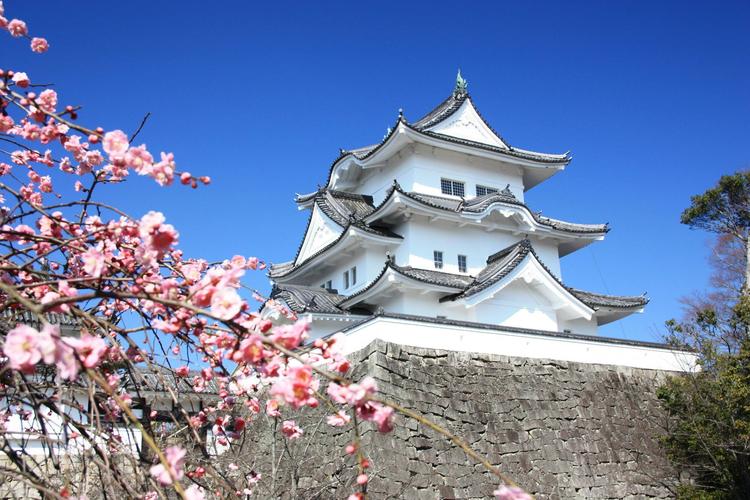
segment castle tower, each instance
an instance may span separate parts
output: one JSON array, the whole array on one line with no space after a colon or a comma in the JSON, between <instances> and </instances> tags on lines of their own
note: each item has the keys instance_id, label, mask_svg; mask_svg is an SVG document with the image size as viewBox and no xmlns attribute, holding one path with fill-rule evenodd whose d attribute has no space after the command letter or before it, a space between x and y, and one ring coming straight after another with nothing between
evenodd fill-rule
<instances>
[{"instance_id":1,"label":"castle tower","mask_svg":"<svg viewBox=\"0 0 750 500\"><path fill-rule=\"evenodd\" d=\"M296 196L297 205L310 213L306 231L293 260L272 266L269 275L273 283L272 299L311 321L313 338L360 329L380 319L403 328L417 323L487 331L547 333L579 338L595 337L599 326L643 310L648 301L644 296L613 296L577 289L564 282L560 258L604 238L610 228L605 224L583 224L544 217L524 203L525 192L565 169L571 160L570 155L533 152L510 145L479 113L459 72L453 93L433 110L412 123L401 114L381 143L342 152L330 167L325 185L313 193ZM422 347L451 348L451 341L442 344L430 334L420 342L415 334L410 338ZM371 335L363 335L356 347L362 347Z\"/></svg>"}]
</instances>

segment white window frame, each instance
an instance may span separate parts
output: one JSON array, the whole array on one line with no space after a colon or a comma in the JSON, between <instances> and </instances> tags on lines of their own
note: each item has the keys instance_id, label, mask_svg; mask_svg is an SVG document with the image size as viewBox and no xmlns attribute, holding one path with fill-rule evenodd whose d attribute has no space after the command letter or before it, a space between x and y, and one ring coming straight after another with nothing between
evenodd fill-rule
<instances>
[{"instance_id":1,"label":"white window frame","mask_svg":"<svg viewBox=\"0 0 750 500\"><path fill-rule=\"evenodd\" d=\"M355 265L353 267L343 272L343 281L344 289L348 289L355 286L357 283L357 270Z\"/></svg>"},{"instance_id":2,"label":"white window frame","mask_svg":"<svg viewBox=\"0 0 750 500\"><path fill-rule=\"evenodd\" d=\"M475 190L476 196L483 196L492 193L498 193L500 190L494 187L489 186L485 185L478 184L475 186ZM480 190L483 190L484 192L480 194Z\"/></svg>"},{"instance_id":3,"label":"white window frame","mask_svg":"<svg viewBox=\"0 0 750 500\"><path fill-rule=\"evenodd\" d=\"M464 273L466 273L468 268L467 261L467 256L460 253L457 257L457 263L459 272ZM463 260L463 267L462 264L462 258Z\"/></svg>"},{"instance_id":4,"label":"white window frame","mask_svg":"<svg viewBox=\"0 0 750 500\"><path fill-rule=\"evenodd\" d=\"M455 196L463 198L465 195L465 182L453 179L445 178L441 178L441 193L446 195ZM446 185L450 187L448 194L444 188ZM460 185L460 194L457 194L458 189L456 188Z\"/></svg>"},{"instance_id":5,"label":"white window frame","mask_svg":"<svg viewBox=\"0 0 750 500\"><path fill-rule=\"evenodd\" d=\"M435 250L433 252L433 261L435 269L439 269L439 270L444 268L444 255L443 251Z\"/></svg>"}]
</instances>

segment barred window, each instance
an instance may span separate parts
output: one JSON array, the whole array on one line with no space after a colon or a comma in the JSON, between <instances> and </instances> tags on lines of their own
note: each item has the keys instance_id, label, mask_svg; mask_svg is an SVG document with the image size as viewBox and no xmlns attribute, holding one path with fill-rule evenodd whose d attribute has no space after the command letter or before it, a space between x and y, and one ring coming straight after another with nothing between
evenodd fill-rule
<instances>
[{"instance_id":1,"label":"barred window","mask_svg":"<svg viewBox=\"0 0 750 500\"><path fill-rule=\"evenodd\" d=\"M491 187L477 184L476 187L476 195L478 196L482 196L493 193L497 193L499 190L496 188Z\"/></svg>"},{"instance_id":2,"label":"barred window","mask_svg":"<svg viewBox=\"0 0 750 500\"><path fill-rule=\"evenodd\" d=\"M343 275L344 289L347 289L357 284L357 276L356 267L352 267L352 268L344 272Z\"/></svg>"},{"instance_id":3,"label":"barred window","mask_svg":"<svg viewBox=\"0 0 750 500\"><path fill-rule=\"evenodd\" d=\"M436 251L438 250L434 251L434 265L436 269L442 269L443 267L443 252L441 251Z\"/></svg>"},{"instance_id":4,"label":"barred window","mask_svg":"<svg viewBox=\"0 0 750 500\"><path fill-rule=\"evenodd\" d=\"M462 197L465 195L465 183L461 181L457 181L443 178L441 178L441 192L445 194Z\"/></svg>"},{"instance_id":5,"label":"barred window","mask_svg":"<svg viewBox=\"0 0 750 500\"><path fill-rule=\"evenodd\" d=\"M459 272L463 273L467 272L467 259L465 255L458 255L458 266Z\"/></svg>"}]
</instances>

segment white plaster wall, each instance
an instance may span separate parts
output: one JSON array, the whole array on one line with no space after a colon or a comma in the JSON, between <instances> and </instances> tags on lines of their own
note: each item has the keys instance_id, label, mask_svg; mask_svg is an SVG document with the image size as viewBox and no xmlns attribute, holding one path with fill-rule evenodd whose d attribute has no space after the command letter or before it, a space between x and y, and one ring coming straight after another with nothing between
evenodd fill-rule
<instances>
[{"instance_id":1,"label":"white plaster wall","mask_svg":"<svg viewBox=\"0 0 750 500\"><path fill-rule=\"evenodd\" d=\"M312 209L312 216L298 256L296 262L299 263L305 260L305 259L333 241L340 235L343 229L324 214L315 203Z\"/></svg>"},{"instance_id":2,"label":"white plaster wall","mask_svg":"<svg viewBox=\"0 0 750 500\"><path fill-rule=\"evenodd\" d=\"M408 191L412 189L406 187L414 185L413 163L405 160L412 155L410 148L406 148L385 162L382 167L369 169L365 170L364 176L360 181L358 186L351 190L363 194L371 195L376 206L380 204L385 198L386 193L392 185L394 179L398 181L401 186Z\"/></svg>"},{"instance_id":3,"label":"white plaster wall","mask_svg":"<svg viewBox=\"0 0 750 500\"><path fill-rule=\"evenodd\" d=\"M90 443L84 438L70 439L76 430L70 425L66 430L61 417L52 412L46 413L43 409L44 421L44 427L34 415L28 420L22 420L18 414L14 413L8 421L4 433L12 448L18 450L23 450L33 456L45 455L51 450L58 454L79 454L90 448ZM110 432L120 437L122 445L133 454L137 454L142 441L142 433L136 429L129 429L122 426L114 426ZM79 422L87 422L87 414L67 405L61 405L60 410ZM84 408L88 406L88 398L82 394L76 394L73 399ZM141 410L134 409L134 414L138 417L142 416ZM105 436L97 439L101 445L106 443ZM88 429L93 433L95 429ZM1 411L6 410L0 406Z\"/></svg>"},{"instance_id":4,"label":"white plaster wall","mask_svg":"<svg viewBox=\"0 0 750 500\"><path fill-rule=\"evenodd\" d=\"M494 298L486 300L474 307L476 321L484 323L506 326L553 331L559 331L557 314L550 304L548 299L528 285L521 281L516 281L503 288Z\"/></svg>"},{"instance_id":5,"label":"white plaster wall","mask_svg":"<svg viewBox=\"0 0 750 500\"><path fill-rule=\"evenodd\" d=\"M598 325L595 317L590 320L587 320L583 318L579 318L559 321L559 330L561 331L568 330L572 332L591 335L598 335Z\"/></svg>"},{"instance_id":6,"label":"white plaster wall","mask_svg":"<svg viewBox=\"0 0 750 500\"><path fill-rule=\"evenodd\" d=\"M376 206L384 199L385 194L395 178L404 190L442 196L440 179L447 178L465 182L465 198L474 198L477 184L493 187L502 190L508 183L512 192L522 202L524 198L524 189L521 169L510 164L420 145L412 145L406 147L397 155L388 160L382 167L365 170L366 174L353 191L372 195Z\"/></svg>"},{"instance_id":7,"label":"white plaster wall","mask_svg":"<svg viewBox=\"0 0 750 500\"><path fill-rule=\"evenodd\" d=\"M453 320L478 322L489 324L550 331L558 331L558 317L546 299L523 284L513 283L500 293L500 297L488 300L474 307L467 307L459 303L447 302L441 303L438 298L443 295L432 292L423 294L408 289L380 302L386 312L431 317L441 316Z\"/></svg>"},{"instance_id":8,"label":"white plaster wall","mask_svg":"<svg viewBox=\"0 0 750 500\"><path fill-rule=\"evenodd\" d=\"M342 329L352 325L356 321L360 321L365 318L359 316L348 318L336 317L334 316L326 317L320 314L313 315L309 314L301 317L311 322L310 336L307 340L308 343L318 338L326 337Z\"/></svg>"},{"instance_id":9,"label":"white plaster wall","mask_svg":"<svg viewBox=\"0 0 750 500\"><path fill-rule=\"evenodd\" d=\"M443 272L458 273L458 254L467 255L467 275L477 275L486 265L486 261L489 256L519 241L522 237L499 231L488 232L479 227L466 226L458 229L455 224L440 221L430 222L425 218L414 217L394 230L404 237L404 241L396 251L397 263L425 269L434 269L433 251L438 250L443 252L444 263ZM560 260L556 244L550 240L540 240L534 236L530 236L534 248L542 261L556 276L560 277Z\"/></svg>"},{"instance_id":10,"label":"white plaster wall","mask_svg":"<svg viewBox=\"0 0 750 500\"><path fill-rule=\"evenodd\" d=\"M392 318L378 317L345 333L342 347L347 354L364 348L376 339L404 345L453 351L485 353L519 357L556 360L672 371L698 371L695 354L682 351L621 343L602 342L594 340L570 339L546 335L482 329L464 326L433 324Z\"/></svg>"},{"instance_id":11,"label":"white plaster wall","mask_svg":"<svg viewBox=\"0 0 750 500\"><path fill-rule=\"evenodd\" d=\"M348 295L355 293L368 284L380 273L386 262L386 247L382 246L367 247L361 246L353 252L352 256L332 267L321 267L320 272L311 274L306 280L308 286L320 286L330 279L332 282L332 287L337 290L339 294ZM356 266L357 270L357 284L347 289L344 288L344 283L343 272Z\"/></svg>"}]
</instances>

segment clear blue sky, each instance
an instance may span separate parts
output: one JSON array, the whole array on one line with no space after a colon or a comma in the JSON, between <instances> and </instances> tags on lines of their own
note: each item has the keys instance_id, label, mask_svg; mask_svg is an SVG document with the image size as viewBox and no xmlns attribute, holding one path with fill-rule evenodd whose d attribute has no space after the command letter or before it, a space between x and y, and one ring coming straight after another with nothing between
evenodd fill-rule
<instances>
[{"instance_id":1,"label":"clear blue sky","mask_svg":"<svg viewBox=\"0 0 750 500\"><path fill-rule=\"evenodd\" d=\"M339 147L352 148L380 140L403 106L407 118L415 119L448 95L458 66L469 81L471 94L485 117L514 146L548 152L572 151L575 158L566 171L528 192L528 205L550 216L581 222L610 222L613 228L606 240L563 259L564 279L573 286L612 293L649 293L652 300L645 313L604 328L604 335L656 340L667 318L680 315L679 297L705 286L710 236L679 225L679 215L692 194L705 190L722 174L750 166L750 41L750 2L369 2L154 2L34 2L6 0L6 15L26 19L32 33L49 38L51 52L39 57L6 36L2 41L0 67L26 70L35 81L55 82L65 104L82 104L85 123L133 131L146 111L154 113L141 137L152 149L174 150L181 168L214 177L212 187L194 191L177 186L164 190L141 178L111 192L121 205L138 217L150 208L163 211L179 230L186 253L216 259L239 253L281 262L293 257L308 218L291 203L295 192L309 192L322 183ZM250 282L267 291L268 280L259 273Z\"/></svg>"}]
</instances>

